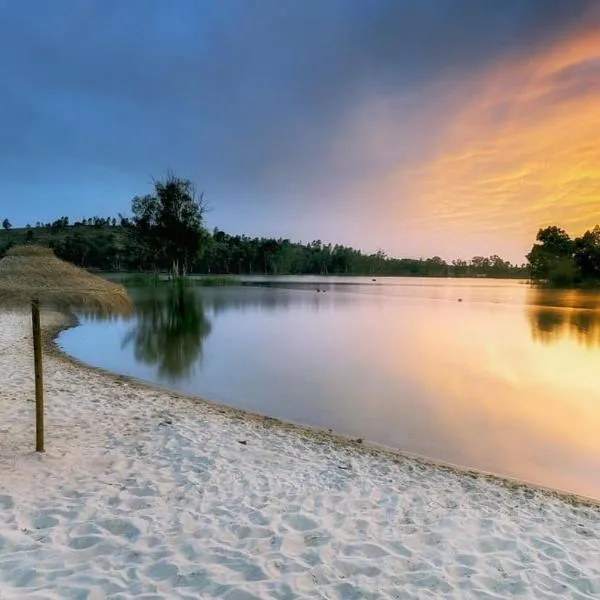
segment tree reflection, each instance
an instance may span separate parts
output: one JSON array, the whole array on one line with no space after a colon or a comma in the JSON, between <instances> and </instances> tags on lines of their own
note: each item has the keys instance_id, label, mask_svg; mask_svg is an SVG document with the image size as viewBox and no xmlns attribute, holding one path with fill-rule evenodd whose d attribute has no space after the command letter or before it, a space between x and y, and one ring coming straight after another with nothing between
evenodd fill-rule
<instances>
[{"instance_id":1,"label":"tree reflection","mask_svg":"<svg viewBox=\"0 0 600 600\"><path fill-rule=\"evenodd\" d=\"M135 358L142 363L157 367L159 376L172 380L188 377L192 373L194 365L201 363L204 340L211 332L211 324L205 314L200 297L194 293L193 289L180 285L168 286L163 295L154 293L138 299L136 303L136 320L124 338L122 347L133 344Z\"/></svg>"},{"instance_id":2,"label":"tree reflection","mask_svg":"<svg viewBox=\"0 0 600 600\"><path fill-rule=\"evenodd\" d=\"M575 290L559 291L540 289L532 289L528 299L529 305L527 309L533 339L541 343L548 344L555 343L563 338L570 338L588 347L600 347L600 294L596 292Z\"/></svg>"}]
</instances>

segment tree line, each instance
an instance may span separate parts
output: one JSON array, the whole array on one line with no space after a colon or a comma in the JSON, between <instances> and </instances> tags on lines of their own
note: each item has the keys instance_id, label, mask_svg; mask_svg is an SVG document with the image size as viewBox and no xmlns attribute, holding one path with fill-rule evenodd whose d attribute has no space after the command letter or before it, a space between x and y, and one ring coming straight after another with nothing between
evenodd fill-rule
<instances>
[{"instance_id":1,"label":"tree line","mask_svg":"<svg viewBox=\"0 0 600 600\"><path fill-rule=\"evenodd\" d=\"M393 276L528 278L528 265L514 265L498 256L477 256L468 261L459 259L448 262L437 256L425 259L393 258L380 251L369 254L345 245L325 243L319 239L305 244L283 238L271 238L229 234L217 228L210 232L205 227L206 206L203 194L198 194L190 181L169 175L154 183L154 193L133 197L130 216L106 217L92 217L72 222L66 216L49 223L39 222L19 230L12 229L9 220L5 219L0 245L0 256L15 243L34 243L51 246L58 257L86 268L105 271L150 272L170 272L175 278L191 274L238 275L261 274L368 275Z\"/></svg>"}]
</instances>

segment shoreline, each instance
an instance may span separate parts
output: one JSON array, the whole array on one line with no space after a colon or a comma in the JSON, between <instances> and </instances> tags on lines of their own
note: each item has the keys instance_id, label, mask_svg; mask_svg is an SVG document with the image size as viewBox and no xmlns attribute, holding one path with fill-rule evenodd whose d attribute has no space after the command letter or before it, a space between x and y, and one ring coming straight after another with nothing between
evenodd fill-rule
<instances>
[{"instance_id":1,"label":"shoreline","mask_svg":"<svg viewBox=\"0 0 600 600\"><path fill-rule=\"evenodd\" d=\"M119 374L97 366L86 363L67 353L58 344L58 338L63 331L80 326L80 320L73 314L63 313L65 324L51 327L42 326L42 340L44 352L80 368L90 370L109 378L116 383L125 383L129 385L166 394L184 401L199 404L235 419L248 419L265 427L276 427L314 438L314 442L331 441L345 448L371 453L389 460L413 460L426 466L448 471L456 475L487 480L512 490L521 489L530 489L539 491L573 505L591 506L600 509L600 498L595 498L491 472L480 470L418 454L366 440L358 442L356 438L315 426L286 420L219 403L203 397L178 391L130 376Z\"/></svg>"},{"instance_id":2,"label":"shoreline","mask_svg":"<svg viewBox=\"0 0 600 600\"><path fill-rule=\"evenodd\" d=\"M540 599L591 598L600 595L600 538L600 510L596 504L568 500L556 493L437 465L312 429L257 416L81 365L53 344L59 330L76 322L56 313L42 315L44 328L47 453L34 453L34 412L30 314L0 314L0 596L3 600L38 599L190 600L201 597L242 600L318 598L376 600L403 597L465 599L519 597Z\"/></svg>"}]
</instances>

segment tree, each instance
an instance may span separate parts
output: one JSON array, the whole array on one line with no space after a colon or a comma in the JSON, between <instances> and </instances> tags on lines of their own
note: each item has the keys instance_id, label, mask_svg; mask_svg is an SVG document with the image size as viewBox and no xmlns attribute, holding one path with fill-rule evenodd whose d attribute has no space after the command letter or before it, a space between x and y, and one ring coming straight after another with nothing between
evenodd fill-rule
<instances>
[{"instance_id":1,"label":"tree","mask_svg":"<svg viewBox=\"0 0 600 600\"><path fill-rule=\"evenodd\" d=\"M467 275L469 266L466 260L461 259L457 259L452 261L452 271L454 276L459 277Z\"/></svg>"},{"instance_id":2,"label":"tree","mask_svg":"<svg viewBox=\"0 0 600 600\"><path fill-rule=\"evenodd\" d=\"M573 242L566 231L556 226L551 226L539 230L535 240L550 254L554 256L563 258L571 255L573 248Z\"/></svg>"},{"instance_id":3,"label":"tree","mask_svg":"<svg viewBox=\"0 0 600 600\"><path fill-rule=\"evenodd\" d=\"M580 277L584 280L595 280L600 281L600 227L596 226L592 231L586 231L584 235L574 240L574 247L573 260L579 272Z\"/></svg>"},{"instance_id":4,"label":"tree","mask_svg":"<svg viewBox=\"0 0 600 600\"><path fill-rule=\"evenodd\" d=\"M65 216L56 220L49 225L50 230L53 235L59 232L64 231L68 228L69 224L69 218Z\"/></svg>"},{"instance_id":5,"label":"tree","mask_svg":"<svg viewBox=\"0 0 600 600\"><path fill-rule=\"evenodd\" d=\"M471 261L471 265L475 275L485 275L489 270L491 266L491 262L489 258L481 256L474 256Z\"/></svg>"},{"instance_id":6,"label":"tree","mask_svg":"<svg viewBox=\"0 0 600 600\"><path fill-rule=\"evenodd\" d=\"M531 269L531 275L532 279L544 279L549 280L552 272L559 272L561 281L569 278L574 271L573 256L574 248L574 242L564 230L556 226L551 226L539 230L536 238L536 242L527 256ZM571 262L573 270L567 265Z\"/></svg>"},{"instance_id":7,"label":"tree","mask_svg":"<svg viewBox=\"0 0 600 600\"><path fill-rule=\"evenodd\" d=\"M3 228L7 231L11 229L12 225L9 220L8 218L5 218L2 223Z\"/></svg>"},{"instance_id":8,"label":"tree","mask_svg":"<svg viewBox=\"0 0 600 600\"><path fill-rule=\"evenodd\" d=\"M129 229L137 242L149 252L156 267L165 267L170 271L173 277L178 278L185 275L191 266L198 258L207 240L207 234L203 226L203 219L206 208L202 193L198 198L191 181L168 174L164 181L156 180L155 185L155 194L134 198L132 202L133 217Z\"/></svg>"}]
</instances>

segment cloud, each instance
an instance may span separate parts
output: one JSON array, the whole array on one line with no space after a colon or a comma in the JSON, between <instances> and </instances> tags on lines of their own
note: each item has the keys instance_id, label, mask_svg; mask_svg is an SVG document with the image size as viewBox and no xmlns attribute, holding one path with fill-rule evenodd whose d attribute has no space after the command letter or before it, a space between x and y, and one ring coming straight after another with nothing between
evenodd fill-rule
<instances>
[{"instance_id":1,"label":"cloud","mask_svg":"<svg viewBox=\"0 0 600 600\"><path fill-rule=\"evenodd\" d=\"M183 0L171 5L155 0L136 1L24 0L0 5L0 35L9 51L1 55L3 112L0 116L0 197L17 196L24 220L38 220L41 210L67 214L75 203L91 213L123 211L132 192L141 192L152 176L171 168L197 181L207 192L221 226L279 233L296 237L322 237L370 247L381 245L395 252L417 251L419 240L411 241L407 218L422 219L431 205L432 214L449 215L452 210L436 197L436 178L445 183L439 166L454 155L473 155L479 164L487 143L488 162L498 159L490 139L473 134L470 123L479 120L490 132L515 118L515 104L501 88L502 77L485 84L485 74L530 55L542 57L563 38L580 29L593 0L371 0L256 0ZM547 74L547 93L595 95L595 89L581 87L585 72L571 71L571 64ZM415 189L414 177L428 178L431 188ZM484 98L486 85L496 86L497 98ZM485 100L490 106L467 110L472 102ZM484 167L469 166L477 178ZM545 103L569 101L547 96ZM91 190L101 180L103 193ZM40 185L45 189L45 200L39 200ZM369 238L364 229L380 231ZM496 177L503 177L501 165L496 168ZM523 81L530 74L520 66ZM406 233L406 244L395 241ZM106 199L112 181L112 199Z\"/></svg>"},{"instance_id":2,"label":"cloud","mask_svg":"<svg viewBox=\"0 0 600 600\"><path fill-rule=\"evenodd\" d=\"M430 145L414 164L399 163L387 173L376 192L388 198L391 206L418 228L421 235L444 240L440 247L448 255L469 253L477 247L491 251L511 244L514 256L523 255L540 226L556 222L577 234L597 223L600 205L600 129L600 30L597 16L587 28L571 33L552 45L520 58L501 61L491 69L466 77L459 87L464 91L448 99L446 107L435 99L425 112L433 116ZM411 200L409 211L393 201L393 195L399 191Z\"/></svg>"}]
</instances>

